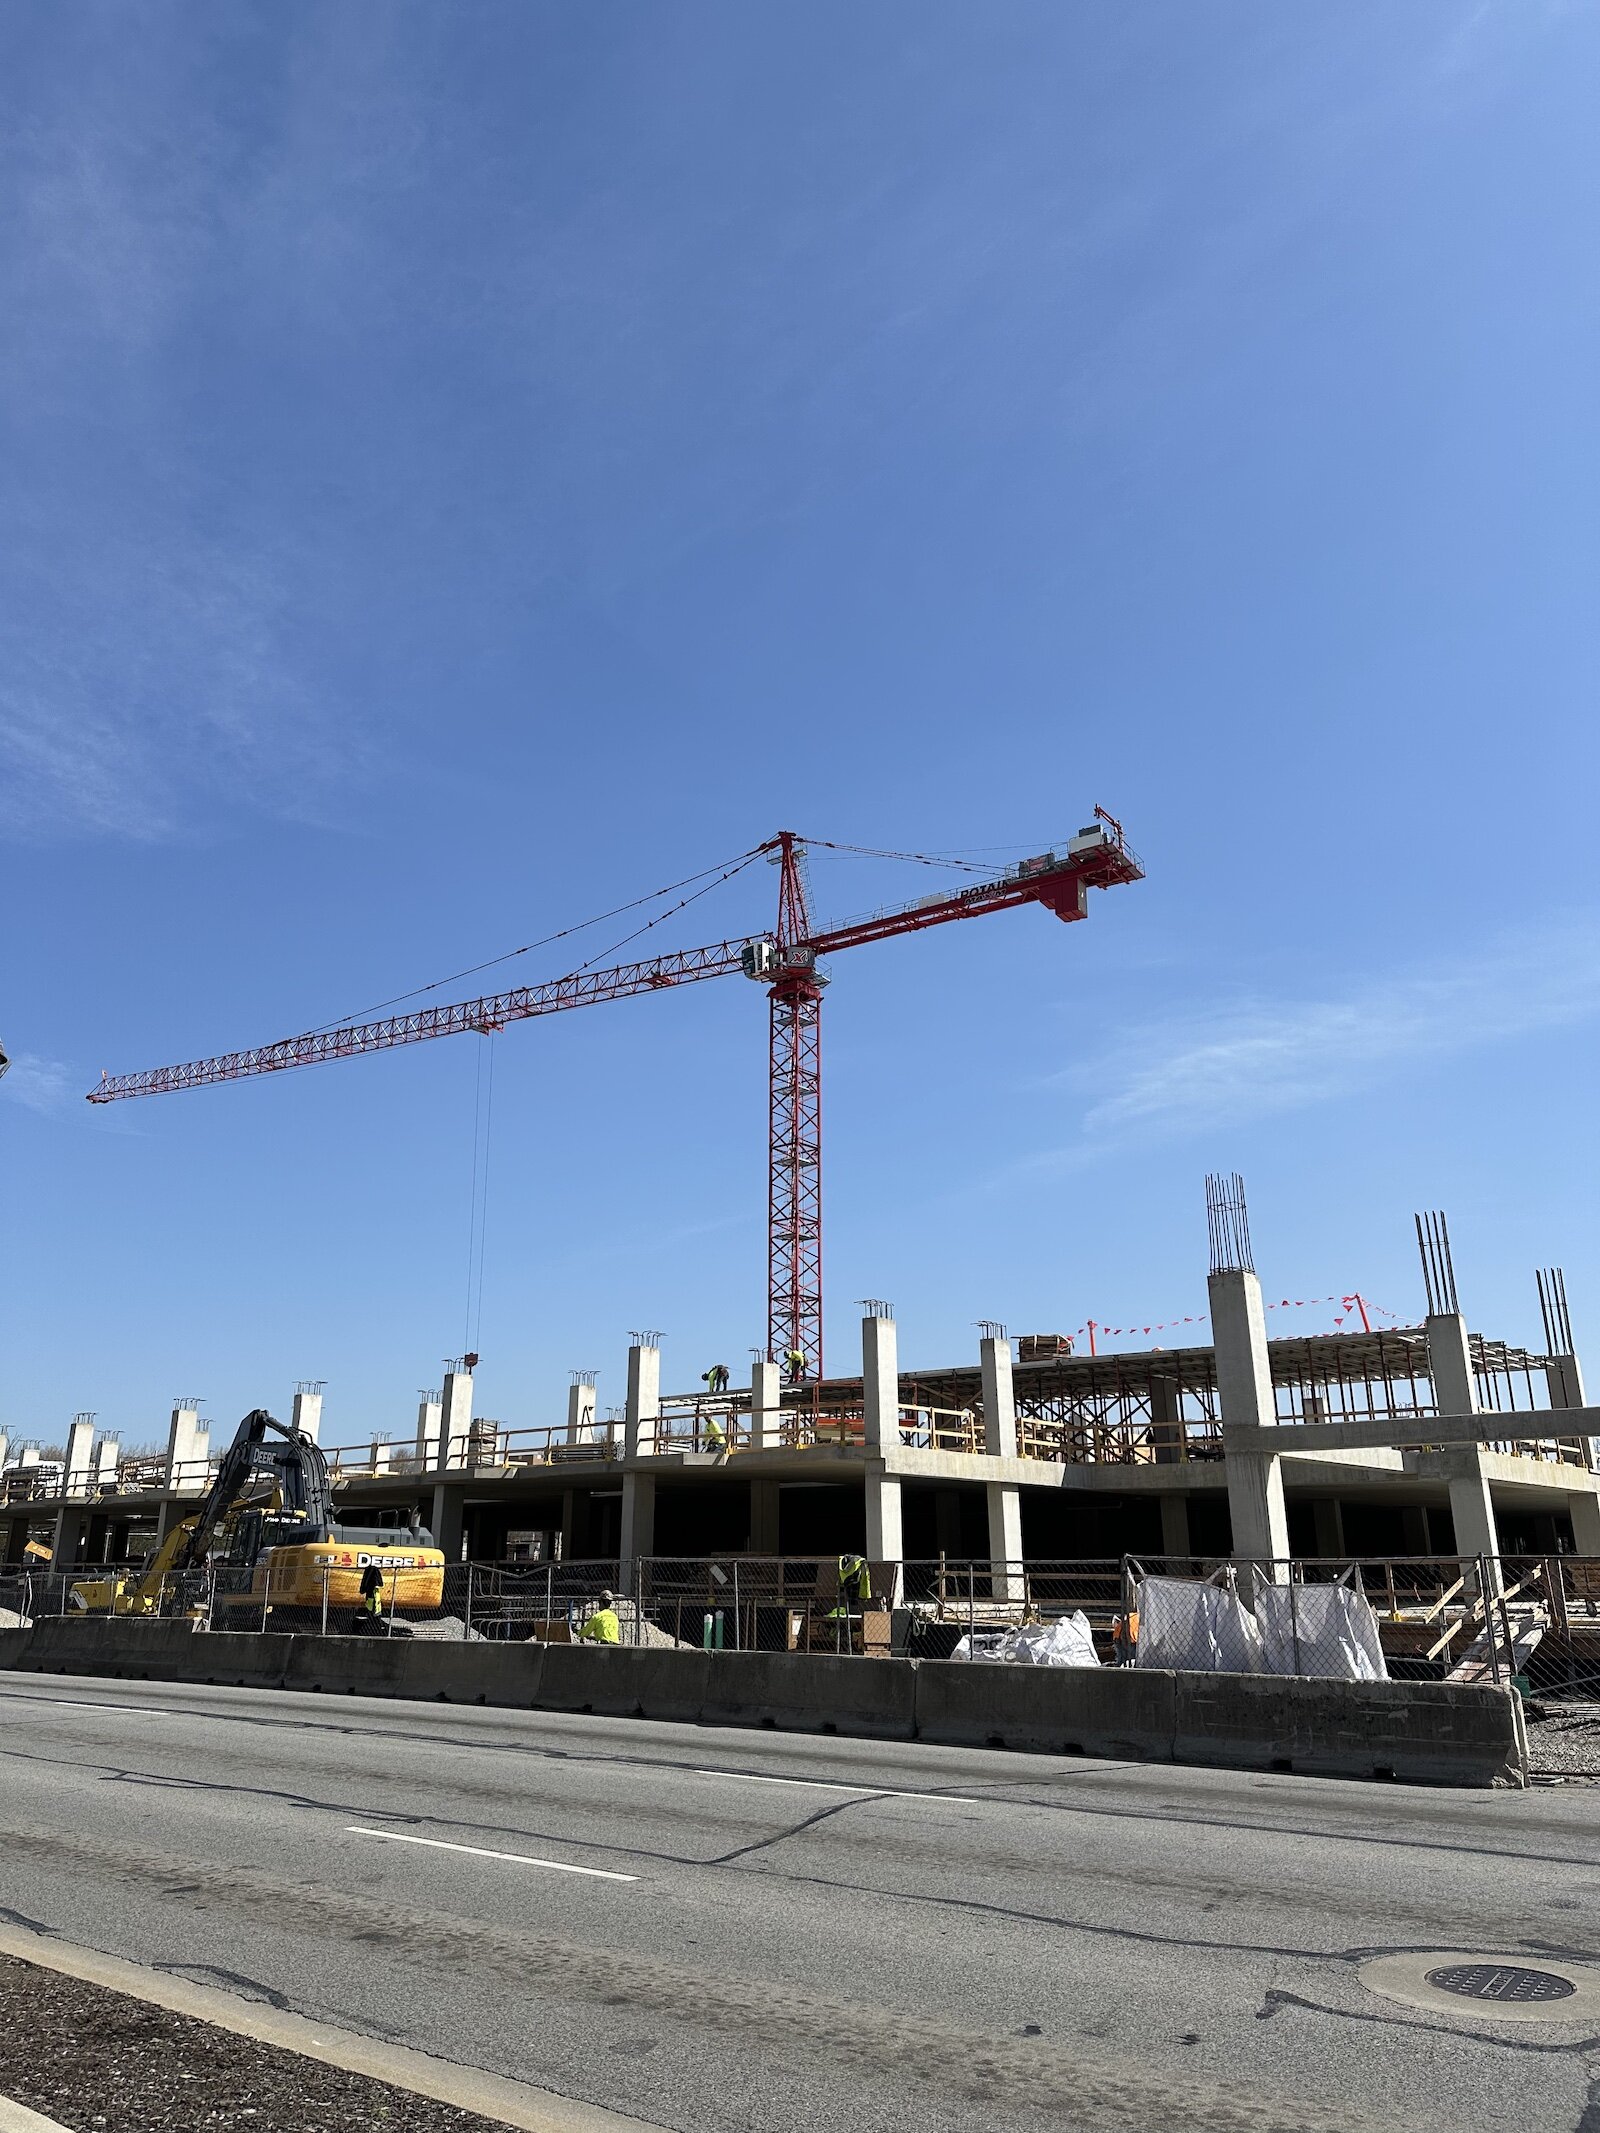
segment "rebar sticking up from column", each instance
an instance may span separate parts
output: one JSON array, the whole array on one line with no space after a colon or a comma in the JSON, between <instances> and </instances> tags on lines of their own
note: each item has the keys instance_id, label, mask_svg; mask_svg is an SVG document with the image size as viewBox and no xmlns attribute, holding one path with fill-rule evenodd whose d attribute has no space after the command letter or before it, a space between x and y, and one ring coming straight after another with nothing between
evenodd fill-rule
<instances>
[{"instance_id":1,"label":"rebar sticking up from column","mask_svg":"<svg viewBox=\"0 0 1600 2133\"><path fill-rule=\"evenodd\" d=\"M1225 1175L1218 1173L1206 1176L1206 1193L1211 1274L1254 1270L1244 1185L1240 1173Z\"/></svg>"},{"instance_id":2,"label":"rebar sticking up from column","mask_svg":"<svg viewBox=\"0 0 1600 2133\"><path fill-rule=\"evenodd\" d=\"M1440 1210L1414 1216L1429 1316L1458 1315L1460 1309L1452 1262L1445 1215Z\"/></svg>"},{"instance_id":3,"label":"rebar sticking up from column","mask_svg":"<svg viewBox=\"0 0 1600 2133\"><path fill-rule=\"evenodd\" d=\"M1570 1356L1575 1352L1564 1282L1564 1271L1560 1268L1537 1269L1536 1275L1547 1353L1562 1356Z\"/></svg>"}]
</instances>

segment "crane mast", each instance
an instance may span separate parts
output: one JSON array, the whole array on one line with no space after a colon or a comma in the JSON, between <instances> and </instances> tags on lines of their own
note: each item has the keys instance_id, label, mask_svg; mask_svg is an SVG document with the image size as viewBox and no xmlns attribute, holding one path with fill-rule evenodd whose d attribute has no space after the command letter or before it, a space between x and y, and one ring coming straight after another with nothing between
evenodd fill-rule
<instances>
[{"instance_id":1,"label":"crane mast","mask_svg":"<svg viewBox=\"0 0 1600 2133\"><path fill-rule=\"evenodd\" d=\"M740 972L767 987L769 1000L768 1353L773 1360L797 1350L815 1375L822 1371L821 1002L828 979L819 960L849 948L1027 904L1038 904L1066 923L1087 916L1087 890L1137 881L1144 873L1115 819L1096 807L1095 820L1065 845L954 893L930 896L819 931L811 916L805 871L805 839L786 830L757 847L779 870L776 932L662 954L643 962L571 973L536 985L362 1023L340 1025L201 1060L103 1078L87 1099L99 1103L253 1077L466 1032L492 1033L518 1021Z\"/></svg>"}]
</instances>

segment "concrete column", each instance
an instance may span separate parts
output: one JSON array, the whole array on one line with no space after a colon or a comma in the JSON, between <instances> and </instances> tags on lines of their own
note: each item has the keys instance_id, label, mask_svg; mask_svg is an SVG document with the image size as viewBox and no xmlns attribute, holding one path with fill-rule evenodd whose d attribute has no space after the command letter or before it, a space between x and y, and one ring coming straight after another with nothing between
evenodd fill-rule
<instances>
[{"instance_id":1,"label":"concrete column","mask_svg":"<svg viewBox=\"0 0 1600 2133\"><path fill-rule=\"evenodd\" d=\"M1179 1387L1175 1379L1157 1378L1151 1382L1152 1440L1155 1464L1181 1463L1186 1453L1185 1434L1182 1425Z\"/></svg>"},{"instance_id":2,"label":"concrete column","mask_svg":"<svg viewBox=\"0 0 1600 2133\"><path fill-rule=\"evenodd\" d=\"M635 1561L654 1553L655 1476L633 1472L625 1475L623 1479L619 1575L625 1588L632 1584Z\"/></svg>"},{"instance_id":3,"label":"concrete column","mask_svg":"<svg viewBox=\"0 0 1600 2133\"><path fill-rule=\"evenodd\" d=\"M81 1496L88 1492L92 1475L92 1452L95 1430L94 1417L81 1416L74 1419L67 1434L64 1462L63 1494L70 1496Z\"/></svg>"},{"instance_id":4,"label":"concrete column","mask_svg":"<svg viewBox=\"0 0 1600 2133\"><path fill-rule=\"evenodd\" d=\"M779 1484L774 1480L758 1479L751 1482L751 1549L757 1555L776 1556L780 1551L780 1511Z\"/></svg>"},{"instance_id":5,"label":"concrete column","mask_svg":"<svg viewBox=\"0 0 1600 2133\"><path fill-rule=\"evenodd\" d=\"M205 1458L208 1445L208 1431L201 1430L197 1407L174 1405L169 1431L166 1487L194 1491L206 1486L197 1463Z\"/></svg>"},{"instance_id":6,"label":"concrete column","mask_svg":"<svg viewBox=\"0 0 1600 2133\"><path fill-rule=\"evenodd\" d=\"M1600 1557L1600 1498L1591 1492L1571 1494L1567 1499L1574 1539L1574 1547L1577 1555L1587 1557Z\"/></svg>"},{"instance_id":7,"label":"concrete column","mask_svg":"<svg viewBox=\"0 0 1600 2133\"><path fill-rule=\"evenodd\" d=\"M1472 1365L1465 1317L1458 1313L1429 1314L1424 1321L1428 1348L1429 1369L1437 1410L1442 1415L1470 1414L1480 1411Z\"/></svg>"},{"instance_id":8,"label":"concrete column","mask_svg":"<svg viewBox=\"0 0 1600 2133\"><path fill-rule=\"evenodd\" d=\"M1488 1557L1491 1588L1498 1590L1498 1534L1489 1487L1483 1471L1484 1456L1481 1447L1473 1446L1441 1454L1448 1478L1449 1498L1458 1556L1466 1557Z\"/></svg>"},{"instance_id":9,"label":"concrete column","mask_svg":"<svg viewBox=\"0 0 1600 2133\"><path fill-rule=\"evenodd\" d=\"M71 1504L64 1506L57 1515L53 1532L51 1569L63 1571L73 1569L79 1561L84 1515L80 1506Z\"/></svg>"},{"instance_id":10,"label":"concrete column","mask_svg":"<svg viewBox=\"0 0 1600 2133\"><path fill-rule=\"evenodd\" d=\"M869 1560L900 1562L903 1558L901 1484L878 1468L868 1467L865 1477L866 1497L866 1555Z\"/></svg>"},{"instance_id":11,"label":"concrete column","mask_svg":"<svg viewBox=\"0 0 1600 2133\"><path fill-rule=\"evenodd\" d=\"M393 1444L388 1440L376 1440L370 1446L370 1469L375 1476L388 1474L391 1470L393 1455Z\"/></svg>"},{"instance_id":12,"label":"concrete column","mask_svg":"<svg viewBox=\"0 0 1600 2133\"><path fill-rule=\"evenodd\" d=\"M981 1382L984 1415L985 1451L992 1456L1015 1457L1017 1453L1017 1427L1013 1380L1013 1360L1009 1338L985 1336L980 1343ZM991 1487L990 1517L991 1545L995 1529L994 1499Z\"/></svg>"},{"instance_id":13,"label":"concrete column","mask_svg":"<svg viewBox=\"0 0 1600 2133\"><path fill-rule=\"evenodd\" d=\"M628 1459L654 1456L660 1409L660 1349L655 1346L635 1343L628 1351L624 1454ZM624 1531L627 1527L627 1498L624 1494ZM639 1553L651 1552L646 1548L635 1551Z\"/></svg>"},{"instance_id":14,"label":"concrete column","mask_svg":"<svg viewBox=\"0 0 1600 2133\"><path fill-rule=\"evenodd\" d=\"M434 1544L444 1553L447 1564L457 1564L462 1560L463 1548L465 1491L460 1485L452 1487L440 1480L434 1486L430 1523Z\"/></svg>"},{"instance_id":15,"label":"concrete column","mask_svg":"<svg viewBox=\"0 0 1600 2133\"><path fill-rule=\"evenodd\" d=\"M862 1322L865 1445L870 1452L899 1447L899 1395L896 1324L892 1317L865 1317ZM899 1555L899 1497L896 1485L894 1523L896 1539L895 1556ZM877 1552L869 1547L869 1557Z\"/></svg>"},{"instance_id":16,"label":"concrete column","mask_svg":"<svg viewBox=\"0 0 1600 2133\"><path fill-rule=\"evenodd\" d=\"M8 1437L4 1431L0 1431L0 1472L5 1468L8 1445Z\"/></svg>"},{"instance_id":17,"label":"concrete column","mask_svg":"<svg viewBox=\"0 0 1600 2133\"><path fill-rule=\"evenodd\" d=\"M779 1365L757 1358L753 1363L751 1379L750 1448L756 1450L776 1448L780 1440L781 1403Z\"/></svg>"},{"instance_id":18,"label":"concrete column","mask_svg":"<svg viewBox=\"0 0 1600 2133\"><path fill-rule=\"evenodd\" d=\"M295 1430L315 1442L319 1441L323 1401L322 1387L318 1384L303 1383L297 1387L293 1397L291 1421Z\"/></svg>"},{"instance_id":19,"label":"concrete column","mask_svg":"<svg viewBox=\"0 0 1600 2133\"><path fill-rule=\"evenodd\" d=\"M459 1369L445 1373L441 1401L441 1429L438 1454L438 1467L442 1471L465 1465L468 1461L473 1409L473 1378L470 1371Z\"/></svg>"},{"instance_id":20,"label":"concrete column","mask_svg":"<svg viewBox=\"0 0 1600 2133\"><path fill-rule=\"evenodd\" d=\"M1022 1568L1023 1548L1020 1491L1015 1485L988 1483L986 1487L992 1593L995 1599L1019 1602L1025 1598L1025 1580Z\"/></svg>"},{"instance_id":21,"label":"concrete column","mask_svg":"<svg viewBox=\"0 0 1600 2133\"><path fill-rule=\"evenodd\" d=\"M97 1488L108 1488L115 1482L120 1458L120 1443L118 1439L107 1437L100 1440L94 1448L92 1464L92 1481Z\"/></svg>"},{"instance_id":22,"label":"concrete column","mask_svg":"<svg viewBox=\"0 0 1600 2133\"><path fill-rule=\"evenodd\" d=\"M569 1445L588 1442L593 1436L597 1411L597 1393L595 1384L591 1378L578 1377L569 1386L567 1403L566 1440Z\"/></svg>"},{"instance_id":23,"label":"concrete column","mask_svg":"<svg viewBox=\"0 0 1600 2133\"><path fill-rule=\"evenodd\" d=\"M1280 1460L1276 1455L1237 1454L1228 1445L1229 1426L1274 1427L1276 1420L1260 1284L1253 1271L1236 1268L1211 1274L1208 1284L1229 1503L1235 1560L1284 1563L1290 1553Z\"/></svg>"},{"instance_id":24,"label":"concrete column","mask_svg":"<svg viewBox=\"0 0 1600 2133\"><path fill-rule=\"evenodd\" d=\"M1316 1553L1320 1557L1333 1559L1341 1557L1345 1554L1341 1506L1337 1498L1323 1498L1315 1501L1312 1507Z\"/></svg>"},{"instance_id":25,"label":"concrete column","mask_svg":"<svg viewBox=\"0 0 1600 2133\"><path fill-rule=\"evenodd\" d=\"M1552 1408L1580 1407L1586 1404L1581 1366L1575 1354L1550 1357L1546 1369L1548 1396ZM1588 1437L1576 1440L1582 1444L1587 1463L1592 1471L1600 1458L1600 1440Z\"/></svg>"},{"instance_id":26,"label":"concrete column","mask_svg":"<svg viewBox=\"0 0 1600 2133\"><path fill-rule=\"evenodd\" d=\"M416 1455L419 1466L425 1471L430 1471L438 1465L442 1414L442 1404L437 1397L424 1393L419 1402L416 1438Z\"/></svg>"},{"instance_id":27,"label":"concrete column","mask_svg":"<svg viewBox=\"0 0 1600 2133\"><path fill-rule=\"evenodd\" d=\"M1186 1495L1173 1491L1163 1492L1160 1498L1163 1553L1170 1559L1184 1561L1192 1557L1188 1500Z\"/></svg>"}]
</instances>

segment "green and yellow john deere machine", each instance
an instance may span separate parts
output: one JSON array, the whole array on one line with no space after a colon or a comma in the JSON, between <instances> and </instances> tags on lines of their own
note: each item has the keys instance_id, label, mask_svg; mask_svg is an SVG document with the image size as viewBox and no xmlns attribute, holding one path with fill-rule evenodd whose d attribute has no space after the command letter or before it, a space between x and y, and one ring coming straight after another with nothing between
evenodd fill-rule
<instances>
[{"instance_id":1,"label":"green and yellow john deere machine","mask_svg":"<svg viewBox=\"0 0 1600 2133\"><path fill-rule=\"evenodd\" d=\"M82 1613L126 1616L195 1611L207 1566L251 1572L247 1589L217 1595L221 1613L350 1614L362 1605L365 1572L379 1571L384 1614L400 1617L438 1612L443 1600L444 1556L425 1529L363 1528L336 1522L326 1458L313 1440L259 1408L244 1417L204 1500L172 1529L135 1574L84 1579L71 1586L71 1604Z\"/></svg>"}]
</instances>

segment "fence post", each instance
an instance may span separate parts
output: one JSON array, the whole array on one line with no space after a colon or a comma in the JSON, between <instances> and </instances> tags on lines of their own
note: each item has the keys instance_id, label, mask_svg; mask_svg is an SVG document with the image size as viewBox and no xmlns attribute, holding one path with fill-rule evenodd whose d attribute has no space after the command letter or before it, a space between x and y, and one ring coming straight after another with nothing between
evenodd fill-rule
<instances>
[{"instance_id":1,"label":"fence post","mask_svg":"<svg viewBox=\"0 0 1600 2133\"><path fill-rule=\"evenodd\" d=\"M733 1560L732 1573L734 1625L735 1632L733 1646L735 1650L743 1650L742 1629L738 1575L738 1557Z\"/></svg>"},{"instance_id":2,"label":"fence post","mask_svg":"<svg viewBox=\"0 0 1600 2133\"><path fill-rule=\"evenodd\" d=\"M474 1577L474 1566L469 1560L466 1577L466 1593L464 1613L462 1642L470 1641L471 1633L471 1623Z\"/></svg>"},{"instance_id":3,"label":"fence post","mask_svg":"<svg viewBox=\"0 0 1600 2133\"><path fill-rule=\"evenodd\" d=\"M1291 1632L1294 1672L1297 1677L1302 1673L1298 1628L1296 1590L1298 1581L1294 1575L1294 1567L1291 1561L1289 1584L1291 1604Z\"/></svg>"},{"instance_id":4,"label":"fence post","mask_svg":"<svg viewBox=\"0 0 1600 2133\"><path fill-rule=\"evenodd\" d=\"M325 1561L322 1567L321 1636L326 1639L328 1632L329 1593L331 1569L331 1565Z\"/></svg>"},{"instance_id":5,"label":"fence post","mask_svg":"<svg viewBox=\"0 0 1600 2133\"><path fill-rule=\"evenodd\" d=\"M1479 1597L1482 1605L1484 1630L1489 1652L1494 1682L1498 1685L1501 1679L1498 1649L1498 1638L1491 1599L1486 1556L1480 1555L1476 1560Z\"/></svg>"},{"instance_id":6,"label":"fence post","mask_svg":"<svg viewBox=\"0 0 1600 2133\"><path fill-rule=\"evenodd\" d=\"M389 1627L389 1635L392 1640L393 1634L398 1593L399 1571L397 1566L392 1570L390 1600Z\"/></svg>"}]
</instances>

